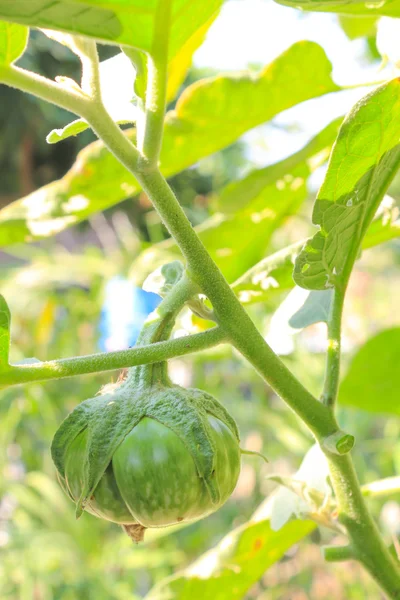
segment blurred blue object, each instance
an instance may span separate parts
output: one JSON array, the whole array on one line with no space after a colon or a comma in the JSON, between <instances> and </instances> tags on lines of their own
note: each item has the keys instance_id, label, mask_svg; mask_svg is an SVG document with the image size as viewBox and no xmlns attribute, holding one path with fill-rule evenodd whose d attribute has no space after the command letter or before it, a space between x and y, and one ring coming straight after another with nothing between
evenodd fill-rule
<instances>
[{"instance_id":1,"label":"blurred blue object","mask_svg":"<svg viewBox=\"0 0 400 600\"><path fill-rule=\"evenodd\" d=\"M105 290L105 296L99 326L100 334L99 345L100 351L109 351L125 349L135 344L143 324L148 316L158 305L162 301L159 296L151 292L147 292L137 287L131 282L118 275L107 282Z\"/></svg>"}]
</instances>

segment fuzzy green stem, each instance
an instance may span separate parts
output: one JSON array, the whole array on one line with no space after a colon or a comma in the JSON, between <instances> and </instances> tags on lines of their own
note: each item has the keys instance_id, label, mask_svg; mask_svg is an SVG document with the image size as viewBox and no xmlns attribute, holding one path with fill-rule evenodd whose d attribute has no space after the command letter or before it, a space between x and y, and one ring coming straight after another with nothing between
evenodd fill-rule
<instances>
[{"instance_id":1,"label":"fuzzy green stem","mask_svg":"<svg viewBox=\"0 0 400 600\"><path fill-rule=\"evenodd\" d=\"M250 362L264 378L308 426L320 442L334 434L338 428L330 407L319 402L305 389L267 345L197 236L170 188L156 167L162 132L166 78L166 64L158 60L146 93L146 105L153 108L146 113L142 152L138 151L129 141L99 103L89 99L78 90L65 89L46 79L14 67L0 67L0 81L63 107L85 118L110 150L136 177L152 201L166 226L177 242L187 261L192 276L212 302L217 318L229 340ZM350 457L333 454L325 449L329 461L332 481L338 501L340 520L346 527L357 557L365 566L391 598L400 598L400 575L398 567L386 548L364 502ZM24 382L23 372L28 373L27 380L32 381L32 375L36 370L42 375L37 379L46 379L42 364L23 367L13 367L1 374L1 383L7 383L7 375L15 384ZM130 353L128 365L134 364L134 357L138 358L140 351L147 348L146 361L155 360L155 351L153 346L180 347L181 340L173 340L124 352ZM68 375L105 370L101 367L90 371L69 370ZM61 372L56 376L64 376L60 361L56 361ZM69 359L65 362L71 367L71 363L80 359ZM329 388L335 389L331 382ZM338 364L336 353L334 360Z\"/></svg>"},{"instance_id":2,"label":"fuzzy green stem","mask_svg":"<svg viewBox=\"0 0 400 600\"><path fill-rule=\"evenodd\" d=\"M150 314L146 321L138 338L137 345L148 345L168 340L172 331L177 316L187 301L199 290L184 274L183 277L177 282L154 312ZM140 366L134 367L129 371L127 382L132 382L135 388L143 384L149 387L156 383L162 384L168 382L168 370L166 361L162 361L155 363L147 364Z\"/></svg>"},{"instance_id":3,"label":"fuzzy green stem","mask_svg":"<svg viewBox=\"0 0 400 600\"><path fill-rule=\"evenodd\" d=\"M157 166L162 141L164 114L167 86L166 72L168 63L169 28L172 4L171 0L159 0L154 21L155 28L152 47L147 59L147 82L143 120L138 122L138 148L144 158L143 168L151 169Z\"/></svg>"},{"instance_id":4,"label":"fuzzy green stem","mask_svg":"<svg viewBox=\"0 0 400 600\"><path fill-rule=\"evenodd\" d=\"M354 557L361 562L390 598L396 599L400 598L400 573L399 566L386 547L365 503L350 455L336 456L332 454L327 454L331 480L335 493L337 501L339 521L346 529L349 536Z\"/></svg>"},{"instance_id":5,"label":"fuzzy green stem","mask_svg":"<svg viewBox=\"0 0 400 600\"><path fill-rule=\"evenodd\" d=\"M144 191L148 194L165 225L178 244L187 261L189 274L211 301L218 321L227 333L231 342L249 361L264 378L309 427L321 444L339 429L330 407L318 402L301 384L284 365L265 342L199 239L169 186L158 170L141 170L135 150L129 149L130 144L120 139L123 135L118 129L118 137L113 124L103 119L97 120L92 125L99 137L105 140L111 152L136 176ZM391 597L396 598L400 576L396 565L390 556L364 503L351 461L348 456L337 456L324 449L331 460L331 469L335 471L335 490L348 496L348 507L340 508L345 523L349 523L348 531L351 539L355 539L360 560L386 591L390 591ZM360 519L353 520L351 515L359 512L365 516L366 529ZM385 572L380 575L375 563L385 568ZM367 530L370 539L367 543L363 533Z\"/></svg>"},{"instance_id":6,"label":"fuzzy green stem","mask_svg":"<svg viewBox=\"0 0 400 600\"><path fill-rule=\"evenodd\" d=\"M78 88L67 88L42 76L15 66L0 66L0 82L23 91L27 93L32 94L42 99L58 106L79 116L85 116L86 110L89 106L90 99Z\"/></svg>"},{"instance_id":7,"label":"fuzzy green stem","mask_svg":"<svg viewBox=\"0 0 400 600\"><path fill-rule=\"evenodd\" d=\"M82 51L79 56L82 64L82 71L81 86L82 90L96 102L101 102L100 76L99 67L99 60L97 50L96 42L89 39L84 39L82 46Z\"/></svg>"},{"instance_id":8,"label":"fuzzy green stem","mask_svg":"<svg viewBox=\"0 0 400 600\"><path fill-rule=\"evenodd\" d=\"M321 440L338 430L337 422L329 409L317 400L293 375L267 344L242 306L229 285L201 242L170 187L160 172L155 169L150 171L146 166L142 171L143 163L137 150L115 124L105 111L94 111L88 120L92 128L124 166L135 176L151 200L165 225L178 244L187 261L189 275L209 298L213 305L217 319L226 332L232 344L243 354L274 389L308 426L317 439Z\"/></svg>"},{"instance_id":9,"label":"fuzzy green stem","mask_svg":"<svg viewBox=\"0 0 400 600\"><path fill-rule=\"evenodd\" d=\"M394 476L371 482L362 486L361 489L363 496L368 497L380 497L400 493L400 476Z\"/></svg>"},{"instance_id":10,"label":"fuzzy green stem","mask_svg":"<svg viewBox=\"0 0 400 600\"><path fill-rule=\"evenodd\" d=\"M322 396L322 400L325 405L333 409L337 397L339 385L341 348L341 337L342 317L345 292L341 289L335 289L330 313L328 321L328 345L324 385Z\"/></svg>"},{"instance_id":11,"label":"fuzzy green stem","mask_svg":"<svg viewBox=\"0 0 400 600\"><path fill-rule=\"evenodd\" d=\"M354 552L351 546L326 546L322 548L322 552L324 559L328 562L338 562L350 560L355 559Z\"/></svg>"},{"instance_id":12,"label":"fuzzy green stem","mask_svg":"<svg viewBox=\"0 0 400 600\"><path fill-rule=\"evenodd\" d=\"M149 363L153 363L188 354L205 350L228 341L225 332L219 327L214 327L208 331L175 339L132 348L125 350L90 355L23 365L12 365L8 368L0 372L0 388L19 384L63 378L125 368Z\"/></svg>"},{"instance_id":13,"label":"fuzzy green stem","mask_svg":"<svg viewBox=\"0 0 400 600\"><path fill-rule=\"evenodd\" d=\"M177 242L187 261L188 269L191 278L196 281L212 303L218 322L227 332L233 345L246 357L275 390L307 424L317 438L325 437L337 430L337 424L327 409L306 390L268 346L203 245L191 225L168 184L158 171L150 173L136 173L137 178L155 206L163 221Z\"/></svg>"}]
</instances>

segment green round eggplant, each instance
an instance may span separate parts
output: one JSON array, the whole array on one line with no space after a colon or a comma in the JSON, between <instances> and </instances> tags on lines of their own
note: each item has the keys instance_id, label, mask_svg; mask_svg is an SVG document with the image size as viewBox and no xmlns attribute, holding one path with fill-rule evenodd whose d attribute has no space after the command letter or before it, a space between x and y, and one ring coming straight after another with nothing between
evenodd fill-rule
<instances>
[{"instance_id":1,"label":"green round eggplant","mask_svg":"<svg viewBox=\"0 0 400 600\"><path fill-rule=\"evenodd\" d=\"M124 525L139 524L145 528L162 527L186 521L191 521L204 517L218 509L230 496L236 485L240 470L240 450L237 438L223 422L212 415L207 415L214 452L214 478L219 491L218 503L213 503L205 482L198 474L194 460L188 448L173 430L153 418L145 417L133 428L115 451L111 462L101 479L85 508L89 512L99 517ZM65 484L71 497L77 502L81 493L83 468L87 433L83 431L76 437L67 450L65 464Z\"/></svg>"},{"instance_id":2,"label":"green round eggplant","mask_svg":"<svg viewBox=\"0 0 400 600\"><path fill-rule=\"evenodd\" d=\"M93 494L85 506L86 511L98 517L120 524L136 524L137 522L132 515L126 505L120 493L114 476L112 463L110 463L99 482ZM85 430L77 436L70 445L66 454L65 465L65 479L60 478L61 483L75 503L79 500L82 489L84 463L87 437L87 431Z\"/></svg>"}]
</instances>

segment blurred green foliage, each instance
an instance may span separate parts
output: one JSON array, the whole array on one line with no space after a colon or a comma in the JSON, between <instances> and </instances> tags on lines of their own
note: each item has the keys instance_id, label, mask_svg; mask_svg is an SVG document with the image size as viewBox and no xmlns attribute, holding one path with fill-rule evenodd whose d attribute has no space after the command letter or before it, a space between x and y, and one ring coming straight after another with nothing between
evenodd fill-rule
<instances>
[{"instance_id":1,"label":"blurred green foliage","mask_svg":"<svg viewBox=\"0 0 400 600\"><path fill-rule=\"evenodd\" d=\"M270 462L269 466L252 457L244 457L241 478L232 499L216 514L189 526L149 533L144 544L135 547L116 525L105 523L87 514L75 522L74 507L58 486L49 451L50 441L60 422L77 403L95 394L101 386L120 374L102 374L2 390L0 409L0 597L9 600L119 600L142 598L156 585L165 590L163 579L180 572L223 539L232 528L242 528L277 485L265 477L274 472L290 476L297 468L313 441L294 416L237 354L223 347L192 357L171 361L171 373L176 379L206 389L224 403L239 423L244 447L265 453ZM97 352L100 318L106 282L115 275L127 276L146 254L149 245L160 242L162 260L166 261L167 233L144 195L134 191L135 197L55 237L30 245L13 245L2 254L1 288L12 307L12 362L34 357L43 360ZM246 239L240 222L231 222L229 203L221 204L221 190L234 179L239 179L251 166L243 141L236 142L175 176L170 181L194 226L202 224L220 210L231 226L226 237L240 246L233 265L232 279L271 249L278 249L312 232L303 217L311 208L312 187L307 180L313 169L301 167L302 185L287 209L263 233L262 245L252 254L255 228ZM94 138L89 132L48 147L44 141L49 129L66 124L66 113L13 90L2 88L0 159L3 205L65 174L81 148ZM356 566L327 572L314 542L332 540L328 530L314 530L300 548L284 541L274 560L283 559L263 575L266 556L251 556L255 586L247 582L239 594L262 600L317 600L378 599L377 587ZM344 333L344 371L352 375L351 356L372 334L399 325L395 299L399 292L399 244L395 240L382 247L364 253L351 282ZM370 415L360 394L358 409L340 407L341 426L357 435L355 457L362 482L396 474L400 467L400 424L397 416ZM283 360L314 394L320 393L324 366L325 325L315 324L291 337L293 348ZM62 71L67 77L77 77L78 65L73 55L36 32L20 65L53 77ZM264 302L248 309L266 337L271 333L271 317L285 297L285 285L275 290L264 289ZM380 519L388 541L395 530L392 514L400 510L396 495L389 504L386 499L370 500L376 517ZM186 313L177 327L189 329L204 329L204 323ZM295 531L294 542L313 528L295 521L288 526ZM228 558L244 565L248 557L240 545ZM264 538L275 539L265 521L253 528L263 530ZM260 193L271 183L264 169L253 172L264 180ZM205 75L192 69L185 86ZM275 187L276 210L282 209L281 196ZM364 372L357 373L352 390L360 385ZM180 587L187 571L170 585ZM390 193L398 196L399 183L395 181ZM102 46L103 59L113 51ZM250 249L251 258L245 262L244 249ZM376 409L376 397L365 396ZM209 246L216 240L210 227ZM236 138L226 131L227 144ZM205 593L197 581L196 594ZM225 87L233 82L223 79Z\"/></svg>"}]
</instances>

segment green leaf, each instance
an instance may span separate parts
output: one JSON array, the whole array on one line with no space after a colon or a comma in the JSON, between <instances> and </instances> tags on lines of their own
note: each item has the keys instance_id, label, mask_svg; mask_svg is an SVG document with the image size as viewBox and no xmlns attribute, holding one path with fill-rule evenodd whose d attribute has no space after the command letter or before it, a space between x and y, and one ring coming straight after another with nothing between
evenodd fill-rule
<instances>
[{"instance_id":1,"label":"green leaf","mask_svg":"<svg viewBox=\"0 0 400 600\"><path fill-rule=\"evenodd\" d=\"M333 297L333 289L327 290L315 290L309 291L305 300L301 307L289 318L288 322L291 327L295 329L303 329L317 323L328 321Z\"/></svg>"},{"instance_id":2,"label":"green leaf","mask_svg":"<svg viewBox=\"0 0 400 600\"><path fill-rule=\"evenodd\" d=\"M341 14L347 14L359 16L378 17L383 16L400 17L400 0L370 0L372 1L359 0L276 0L279 4L308 11L329 12L333 12Z\"/></svg>"},{"instance_id":3,"label":"green leaf","mask_svg":"<svg viewBox=\"0 0 400 600\"><path fill-rule=\"evenodd\" d=\"M99 66L100 82L100 87L103 103L108 113L115 122L119 124L134 123L137 117L137 108L132 101L136 73L131 61L123 52L101 62ZM57 129L50 132L46 139L48 143L56 143L62 140L80 133L86 130L90 126L82 119L78 119L70 123L62 129ZM72 39L71 47L74 47L75 37L62 34L58 34L58 41L60 35ZM85 38L78 38L79 42L84 45L82 41L86 42ZM131 53L143 54L131 49L130 49ZM80 50L78 46L77 51Z\"/></svg>"},{"instance_id":4,"label":"green leaf","mask_svg":"<svg viewBox=\"0 0 400 600\"><path fill-rule=\"evenodd\" d=\"M302 149L285 159L261 169L254 170L241 180L232 182L225 187L216 202L219 209L223 212L229 214L233 213L242 208L251 200L261 193L266 186L277 183L291 173L294 167L304 163L308 168L309 175L328 158L330 150L335 139L340 125L343 119L339 118L332 122L307 143Z\"/></svg>"},{"instance_id":5,"label":"green leaf","mask_svg":"<svg viewBox=\"0 0 400 600\"><path fill-rule=\"evenodd\" d=\"M378 212L379 212L378 218L374 219L370 226L362 244L363 248L369 248L398 237L400 236L400 228L399 209L394 200L390 199L386 197L383 202Z\"/></svg>"},{"instance_id":6,"label":"green leaf","mask_svg":"<svg viewBox=\"0 0 400 600\"><path fill-rule=\"evenodd\" d=\"M155 20L158 4L158 0L103 0L28 0L0 0L0 18L34 27L64 31L68 33L84 35L106 43L132 46L151 53L156 29ZM169 53L171 59L179 50L197 31L205 23L216 13L222 4L222 0L171 0L172 6Z\"/></svg>"},{"instance_id":7,"label":"green leaf","mask_svg":"<svg viewBox=\"0 0 400 600\"><path fill-rule=\"evenodd\" d=\"M242 600L252 585L256 583L267 569L279 560L285 553L289 549L312 531L316 527L311 521L293 521L287 524L278 532L274 532L271 528L269 520L264 518L258 522L251 521L232 531L214 548L205 554L197 561L182 572L162 581L146 595L146 600L202 600L206 599L219 600Z\"/></svg>"},{"instance_id":8,"label":"green leaf","mask_svg":"<svg viewBox=\"0 0 400 600\"><path fill-rule=\"evenodd\" d=\"M166 118L161 163L161 168L165 176L169 177L194 164L199 160L233 142L248 129L271 119L278 113L302 101L339 89L330 78L331 65L321 47L311 42L298 42L275 60L256 77L245 73L206 79L196 83L186 89L179 101L175 110L168 113ZM53 235L99 211L109 207L138 192L140 188L134 177L108 152L102 143L96 141L80 153L74 166L61 180L52 183L0 211L0 246L37 239ZM129 138L134 139L134 130L128 132ZM251 97L252 111L248 110L249 97Z\"/></svg>"},{"instance_id":9,"label":"green leaf","mask_svg":"<svg viewBox=\"0 0 400 600\"><path fill-rule=\"evenodd\" d=\"M307 244L295 262L294 278L297 284L307 289L324 289L330 287L346 285L350 273L358 254L361 243L387 188L400 165L400 81L396 79L373 91L358 102L346 118L341 128L329 162L327 174L317 197L313 213L313 222L321 228Z\"/></svg>"},{"instance_id":10,"label":"green leaf","mask_svg":"<svg viewBox=\"0 0 400 600\"><path fill-rule=\"evenodd\" d=\"M54 144L59 142L72 136L75 136L82 132L86 130L90 126L82 119L78 119L66 125L64 128L59 129L55 129L50 132L46 138L46 141L50 144Z\"/></svg>"},{"instance_id":11,"label":"green leaf","mask_svg":"<svg viewBox=\"0 0 400 600\"><path fill-rule=\"evenodd\" d=\"M362 37L366 37L373 36L376 34L377 17L359 17L355 16L341 15L339 18L339 22L343 30L349 39L352 40Z\"/></svg>"},{"instance_id":12,"label":"green leaf","mask_svg":"<svg viewBox=\"0 0 400 600\"><path fill-rule=\"evenodd\" d=\"M5 368L9 363L10 334L10 326L11 316L9 308L5 299L1 294L0 296L0 370Z\"/></svg>"},{"instance_id":13,"label":"green leaf","mask_svg":"<svg viewBox=\"0 0 400 600\"><path fill-rule=\"evenodd\" d=\"M273 314L270 322L269 335L278 336L279 339L287 335L291 335L297 332L296 330L301 330L314 324L328 321L333 295L333 290L319 290L307 291L302 288L295 286L284 299Z\"/></svg>"},{"instance_id":14,"label":"green leaf","mask_svg":"<svg viewBox=\"0 0 400 600\"><path fill-rule=\"evenodd\" d=\"M183 83L187 73L191 65L194 52L202 45L206 37L208 30L218 15L217 11L211 18L202 25L185 43L179 50L177 54L173 57L168 66L167 98L167 102L171 102L177 95L180 87Z\"/></svg>"},{"instance_id":15,"label":"green leaf","mask_svg":"<svg viewBox=\"0 0 400 600\"><path fill-rule=\"evenodd\" d=\"M27 27L16 24L0 21L0 65L10 65L18 59L23 53L27 44L29 34L29 30Z\"/></svg>"},{"instance_id":16,"label":"green leaf","mask_svg":"<svg viewBox=\"0 0 400 600\"><path fill-rule=\"evenodd\" d=\"M283 249L263 259L252 267L233 283L233 289L238 296L241 303L246 304L262 302L270 298L273 293L281 293L282 291L289 290L295 286L292 275L294 262L303 246L303 242L300 242Z\"/></svg>"},{"instance_id":17,"label":"green leaf","mask_svg":"<svg viewBox=\"0 0 400 600\"><path fill-rule=\"evenodd\" d=\"M163 164L176 160L178 151L182 158L181 169L193 164L201 158L229 145L247 131L271 119L280 112L308 99L341 89L333 81L331 77L332 66L322 48L313 42L297 42L256 75L249 72L217 76L199 81L185 90L179 99L175 111L171 111L167 116L166 129L161 158Z\"/></svg>"},{"instance_id":18,"label":"green leaf","mask_svg":"<svg viewBox=\"0 0 400 600\"><path fill-rule=\"evenodd\" d=\"M232 286L240 300L243 304L262 302L266 301L273 295L293 288L295 284L292 275L294 264L304 245L304 241L301 241L264 258L241 276ZM362 243L362 248L367 249L395 238L400 237L400 219L398 219L398 207L391 205L383 208L378 217L372 222Z\"/></svg>"},{"instance_id":19,"label":"green leaf","mask_svg":"<svg viewBox=\"0 0 400 600\"><path fill-rule=\"evenodd\" d=\"M195 228L201 240L228 280L232 281L251 265L259 261L264 254L270 242L272 234L288 216L295 214L307 195L306 180L309 174L306 165L298 165L291 173L287 173L278 187L275 183L266 187L246 205L244 209L233 215L225 215L221 213L217 213ZM131 270L132 276L137 284L141 284L144 278L156 267L175 257L182 257L175 242L171 239L153 245L142 253L134 262Z\"/></svg>"},{"instance_id":20,"label":"green leaf","mask_svg":"<svg viewBox=\"0 0 400 600\"><path fill-rule=\"evenodd\" d=\"M398 376L398 367L400 360L400 328L392 328L381 332L367 341L356 353L341 384L339 394L339 400L341 404L359 408L376 413L386 413L400 415Z\"/></svg>"}]
</instances>

